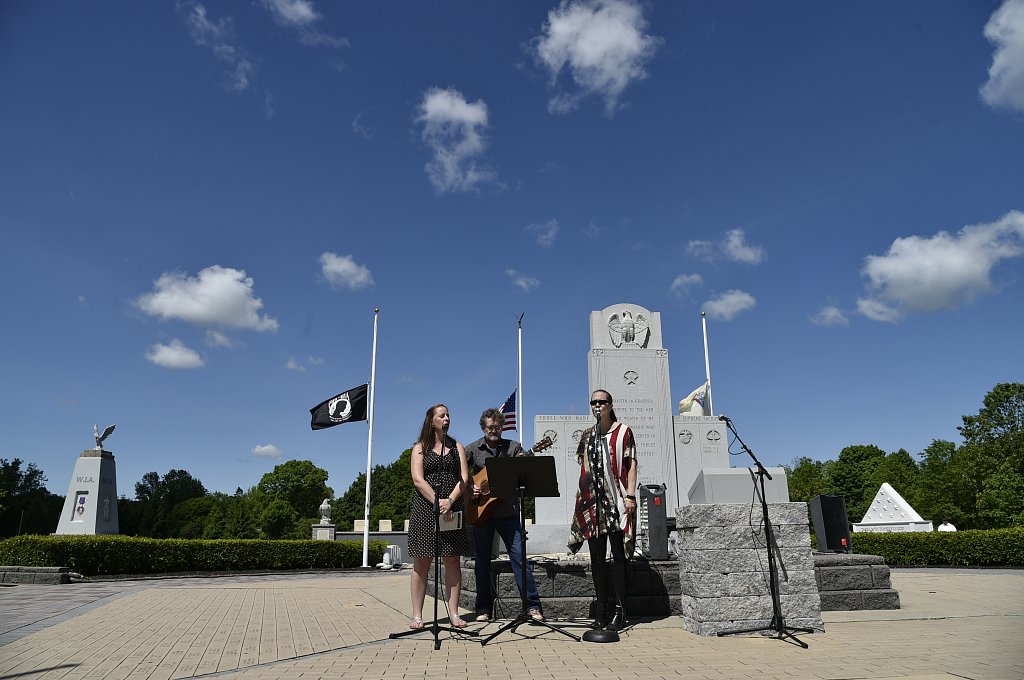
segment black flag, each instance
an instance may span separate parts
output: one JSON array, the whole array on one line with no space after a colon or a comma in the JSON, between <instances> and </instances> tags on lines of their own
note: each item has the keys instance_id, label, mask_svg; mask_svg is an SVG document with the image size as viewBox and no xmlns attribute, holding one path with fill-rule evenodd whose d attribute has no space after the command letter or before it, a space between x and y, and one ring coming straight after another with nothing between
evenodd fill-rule
<instances>
[{"instance_id":1,"label":"black flag","mask_svg":"<svg viewBox=\"0 0 1024 680\"><path fill-rule=\"evenodd\" d=\"M310 410L312 417L311 428L315 430L327 428L347 422L367 420L367 399L368 385L364 384L339 394L319 404Z\"/></svg>"}]
</instances>

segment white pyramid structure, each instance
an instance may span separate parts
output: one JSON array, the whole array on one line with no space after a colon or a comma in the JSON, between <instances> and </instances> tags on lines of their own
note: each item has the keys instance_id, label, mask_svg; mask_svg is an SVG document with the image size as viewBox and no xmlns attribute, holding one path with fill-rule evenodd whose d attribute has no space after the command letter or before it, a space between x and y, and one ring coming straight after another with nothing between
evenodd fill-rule
<instances>
[{"instance_id":1,"label":"white pyramid structure","mask_svg":"<svg viewBox=\"0 0 1024 680\"><path fill-rule=\"evenodd\" d=\"M889 483L883 483L880 488L860 523L853 523L853 532L898 532L933 531L933 526L931 521L924 520L900 494Z\"/></svg>"}]
</instances>

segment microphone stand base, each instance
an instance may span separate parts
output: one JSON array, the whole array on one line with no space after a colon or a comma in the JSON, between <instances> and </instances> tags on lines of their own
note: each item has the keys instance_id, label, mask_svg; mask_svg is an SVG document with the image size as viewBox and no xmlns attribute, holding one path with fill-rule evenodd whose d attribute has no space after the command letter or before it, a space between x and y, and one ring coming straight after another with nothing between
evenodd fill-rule
<instances>
[{"instance_id":1,"label":"microphone stand base","mask_svg":"<svg viewBox=\"0 0 1024 680\"><path fill-rule=\"evenodd\" d=\"M606 630L592 630L584 633L581 639L585 642L598 643L612 643L620 641L620 636L616 631Z\"/></svg>"}]
</instances>

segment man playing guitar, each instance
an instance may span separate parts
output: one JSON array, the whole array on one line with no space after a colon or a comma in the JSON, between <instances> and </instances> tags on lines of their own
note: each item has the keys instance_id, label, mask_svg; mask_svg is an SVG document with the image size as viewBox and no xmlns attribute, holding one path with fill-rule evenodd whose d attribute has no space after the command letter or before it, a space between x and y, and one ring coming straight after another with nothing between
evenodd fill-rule
<instances>
[{"instance_id":1,"label":"man playing guitar","mask_svg":"<svg viewBox=\"0 0 1024 680\"><path fill-rule=\"evenodd\" d=\"M522 530L519 521L518 501L514 499L486 498L490 488L481 488L479 479L474 479L470 503L486 504L485 511L469 512L470 516L478 514L479 518L475 523L475 534L476 620L482 622L490 621L495 597L492 587L491 576L492 549L495 531L500 535L510 558L512 568L518 587L523 589L523 577L521 566L521 553L523 549ZM505 416L497 409L491 408L484 411L479 420L484 436L465 447L471 472L479 477L478 473L485 468L486 459L492 456L533 455L533 450L525 453L518 442L502 439L501 434ZM528 615L535 620L544 621L531 566L527 562L525 580Z\"/></svg>"}]
</instances>

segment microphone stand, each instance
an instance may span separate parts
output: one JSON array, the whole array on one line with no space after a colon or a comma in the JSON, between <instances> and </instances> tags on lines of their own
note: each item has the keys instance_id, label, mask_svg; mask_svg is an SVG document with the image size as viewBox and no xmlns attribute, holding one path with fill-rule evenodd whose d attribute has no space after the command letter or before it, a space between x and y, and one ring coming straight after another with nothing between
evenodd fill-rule
<instances>
[{"instance_id":1,"label":"microphone stand","mask_svg":"<svg viewBox=\"0 0 1024 680\"><path fill-rule=\"evenodd\" d=\"M434 535L434 601L433 622L429 628L411 629L390 634L388 639L395 639L424 632L431 632L434 639L434 650L440 649L441 642L438 634L442 631L469 636L477 636L479 632L460 629L450 626L440 626L438 619L439 588L441 559L440 552L440 468L434 476L434 480L431 484L435 496L434 503L435 528ZM447 436L445 432L442 447L442 453L447 442Z\"/></svg>"},{"instance_id":2,"label":"microphone stand","mask_svg":"<svg viewBox=\"0 0 1024 680\"><path fill-rule=\"evenodd\" d=\"M775 545L774 531L769 519L769 511L765 493L765 478L772 479L770 474L740 437L731 420L725 416L719 416L720 420L724 421L736 440L753 461L756 467L755 490L759 492L761 502L769 569L769 587L772 601L773 615L768 627L758 627L717 632L718 637L764 631L774 631L776 639L790 638L805 650L809 645L797 638L793 632L813 634L813 628L788 627L782 614L778 583L778 570L773 549Z\"/></svg>"}]
</instances>

